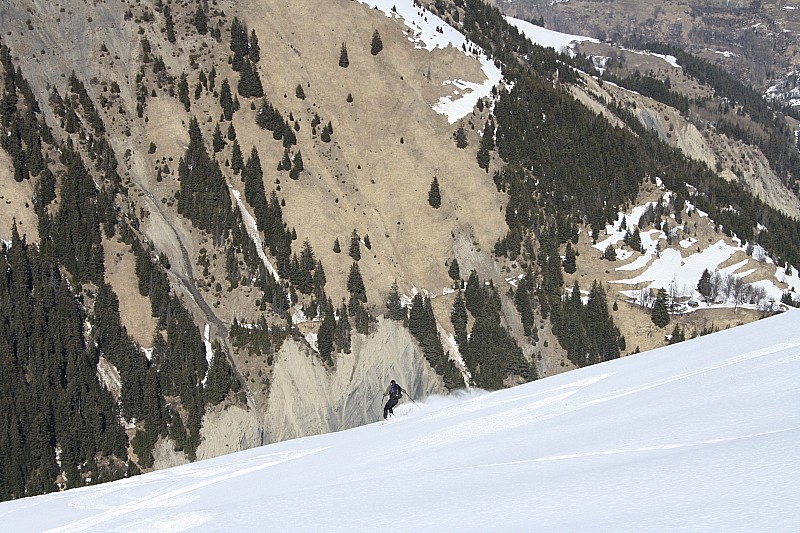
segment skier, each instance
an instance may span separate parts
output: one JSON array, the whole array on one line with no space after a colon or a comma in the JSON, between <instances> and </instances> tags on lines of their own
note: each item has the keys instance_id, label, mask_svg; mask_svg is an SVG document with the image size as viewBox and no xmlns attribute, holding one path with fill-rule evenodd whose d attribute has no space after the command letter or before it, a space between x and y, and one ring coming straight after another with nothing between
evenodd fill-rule
<instances>
[{"instance_id":1,"label":"skier","mask_svg":"<svg viewBox=\"0 0 800 533\"><path fill-rule=\"evenodd\" d=\"M396 384L395 380L391 380L390 384L382 398L388 395L389 399L386 403L384 407L383 417L386 422L389 413L393 415L393 408L395 407L402 396L406 392L400 385Z\"/></svg>"}]
</instances>

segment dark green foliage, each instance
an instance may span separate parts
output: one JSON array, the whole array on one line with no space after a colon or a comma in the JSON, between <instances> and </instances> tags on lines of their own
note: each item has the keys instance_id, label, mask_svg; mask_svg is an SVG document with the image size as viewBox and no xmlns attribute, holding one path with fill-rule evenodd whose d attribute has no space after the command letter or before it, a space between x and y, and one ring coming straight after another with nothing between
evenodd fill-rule
<instances>
[{"instance_id":1,"label":"dark green foliage","mask_svg":"<svg viewBox=\"0 0 800 533\"><path fill-rule=\"evenodd\" d=\"M237 86L238 94L246 98L253 97L263 97L264 95L263 87L257 70L254 64L250 60L246 59L242 61L240 69L240 78Z\"/></svg>"},{"instance_id":2,"label":"dark green foliage","mask_svg":"<svg viewBox=\"0 0 800 533\"><path fill-rule=\"evenodd\" d=\"M274 140L281 140L285 149L290 149L297 141L296 136L292 128L279 111L273 107L271 103L264 99L256 115L256 123L263 129L272 131Z\"/></svg>"},{"instance_id":3,"label":"dark green foliage","mask_svg":"<svg viewBox=\"0 0 800 533\"><path fill-rule=\"evenodd\" d=\"M613 244L609 244L606 248L603 254L603 259L610 261L616 261L617 257L616 252L616 250Z\"/></svg>"},{"instance_id":4,"label":"dark green foliage","mask_svg":"<svg viewBox=\"0 0 800 533\"><path fill-rule=\"evenodd\" d=\"M413 299L408 324L409 330L419 343L424 354L429 363L438 374L442 375L445 386L450 390L463 387L464 383L460 373L443 349L441 343L437 329L435 317L431 306L430 299L417 293Z\"/></svg>"},{"instance_id":5,"label":"dark green foliage","mask_svg":"<svg viewBox=\"0 0 800 533\"><path fill-rule=\"evenodd\" d=\"M533 307L532 295L528 287L531 282L527 276L519 280L514 300L516 308L520 315L521 321L523 325L524 334L527 336L535 335L536 331L534 325L535 317Z\"/></svg>"},{"instance_id":6,"label":"dark green foliage","mask_svg":"<svg viewBox=\"0 0 800 533\"><path fill-rule=\"evenodd\" d=\"M341 252L341 247L338 238L336 238L333 245L333 252L338 254L339 253Z\"/></svg>"},{"instance_id":7,"label":"dark green foliage","mask_svg":"<svg viewBox=\"0 0 800 533\"><path fill-rule=\"evenodd\" d=\"M354 261L358 261L361 259L360 242L360 236L354 228L351 235L350 245L348 254Z\"/></svg>"},{"instance_id":8,"label":"dark green foliage","mask_svg":"<svg viewBox=\"0 0 800 533\"><path fill-rule=\"evenodd\" d=\"M697 289L706 302L708 302L712 292L711 279L711 273L705 268L697 285Z\"/></svg>"},{"instance_id":9,"label":"dark green foliage","mask_svg":"<svg viewBox=\"0 0 800 533\"><path fill-rule=\"evenodd\" d=\"M225 147L226 143L218 123L217 124L213 133L212 142L212 146L214 153L218 153Z\"/></svg>"},{"instance_id":10,"label":"dark green foliage","mask_svg":"<svg viewBox=\"0 0 800 533\"><path fill-rule=\"evenodd\" d=\"M609 314L605 292L602 287L595 281L589 294L587 303L583 304L579 287L576 281L568 298L564 299L557 314L553 318L553 329L570 360L578 366L586 366L620 357L620 346L624 341Z\"/></svg>"},{"instance_id":11,"label":"dark green foliage","mask_svg":"<svg viewBox=\"0 0 800 533\"><path fill-rule=\"evenodd\" d=\"M481 314L486 300L486 288L480 280L475 270L472 270L468 279L464 295L467 309L468 309L474 318Z\"/></svg>"},{"instance_id":12,"label":"dark green foliage","mask_svg":"<svg viewBox=\"0 0 800 533\"><path fill-rule=\"evenodd\" d=\"M535 368L528 363L519 347L500 322L500 299L495 288L490 284L485 290L479 280L477 285L481 286L481 292L485 292L485 300L475 319L468 342L465 347L460 346L464 360L476 386L492 390L502 388L508 379L514 380L519 379L525 380L536 379Z\"/></svg>"},{"instance_id":13,"label":"dark green foliage","mask_svg":"<svg viewBox=\"0 0 800 533\"><path fill-rule=\"evenodd\" d=\"M434 177L429 190L428 197L428 202L431 207L438 209L441 205L441 196L438 181L436 177Z\"/></svg>"},{"instance_id":14,"label":"dark green foliage","mask_svg":"<svg viewBox=\"0 0 800 533\"><path fill-rule=\"evenodd\" d=\"M349 314L356 315L357 309L352 309L352 313L349 313L348 307L343 303L339 311L339 316L334 333L334 340L337 350L347 354L351 354L351 332L352 328L349 322L348 316ZM360 304L357 298L351 297L351 302L356 302L351 306L358 309Z\"/></svg>"},{"instance_id":15,"label":"dark green foliage","mask_svg":"<svg viewBox=\"0 0 800 533\"><path fill-rule=\"evenodd\" d=\"M79 282L92 280L99 283L102 279L104 270L104 257L100 227L100 215L96 201L98 192L93 180L79 155L71 149L71 143L64 146L61 161L67 169L62 181L60 209L51 223L45 223L52 233L53 243L60 260Z\"/></svg>"},{"instance_id":16,"label":"dark green foliage","mask_svg":"<svg viewBox=\"0 0 800 533\"><path fill-rule=\"evenodd\" d=\"M336 328L336 321L332 304L328 301L322 312L323 319L318 332L317 344L319 353L322 360L327 363L331 363L332 359L331 355L333 351L334 341L334 336Z\"/></svg>"},{"instance_id":17,"label":"dark green foliage","mask_svg":"<svg viewBox=\"0 0 800 533\"><path fill-rule=\"evenodd\" d=\"M468 318L466 306L465 306L461 291L459 291L456 296L451 312L450 318L454 329L456 341L459 347L463 349L467 346L467 330Z\"/></svg>"},{"instance_id":18,"label":"dark green foliage","mask_svg":"<svg viewBox=\"0 0 800 533\"><path fill-rule=\"evenodd\" d=\"M181 188L177 206L178 212L190 219L195 227L209 232L218 238L223 237L230 228L233 221L232 205L228 188L217 161L212 159L205 148L197 120L193 117L190 122L189 129L190 142L186 152L179 162L178 171Z\"/></svg>"},{"instance_id":19,"label":"dark green foliage","mask_svg":"<svg viewBox=\"0 0 800 533\"><path fill-rule=\"evenodd\" d=\"M208 31L208 18L206 14L203 10L201 5L198 5L197 9L193 17L192 21L197 30L200 35L205 35Z\"/></svg>"},{"instance_id":20,"label":"dark green foliage","mask_svg":"<svg viewBox=\"0 0 800 533\"><path fill-rule=\"evenodd\" d=\"M668 345L674 344L685 341L685 334L683 329L676 323L668 341Z\"/></svg>"},{"instance_id":21,"label":"dark green foliage","mask_svg":"<svg viewBox=\"0 0 800 533\"><path fill-rule=\"evenodd\" d=\"M407 317L407 310L402 304L396 279L392 284L386 303L388 309L387 316L393 320L405 320Z\"/></svg>"},{"instance_id":22,"label":"dark green foliage","mask_svg":"<svg viewBox=\"0 0 800 533\"><path fill-rule=\"evenodd\" d=\"M295 93L297 98L303 101L306 97L304 90L301 84L298 84Z\"/></svg>"},{"instance_id":23,"label":"dark green foliage","mask_svg":"<svg viewBox=\"0 0 800 533\"><path fill-rule=\"evenodd\" d=\"M453 259L450 263L448 270L448 274L450 278L454 281L458 281L460 278L460 271L459 264L457 259Z\"/></svg>"},{"instance_id":24,"label":"dark green foliage","mask_svg":"<svg viewBox=\"0 0 800 533\"><path fill-rule=\"evenodd\" d=\"M351 267L347 282L347 289L351 296L354 297L362 302L366 302L367 298L365 286L360 271L358 267L358 263L354 262Z\"/></svg>"},{"instance_id":25,"label":"dark green foliage","mask_svg":"<svg viewBox=\"0 0 800 533\"><path fill-rule=\"evenodd\" d=\"M456 131L454 135L454 139L457 147L461 149L465 149L468 145L467 136L466 138L466 133L463 127L459 127Z\"/></svg>"},{"instance_id":26,"label":"dark green foliage","mask_svg":"<svg viewBox=\"0 0 800 533\"><path fill-rule=\"evenodd\" d=\"M96 465L84 464L87 457L117 457L120 462L112 461L109 468L124 468L127 440L119 419L117 404L112 396L99 382L96 376L98 352L85 344L84 313L53 257L27 245L13 225L10 248L0 244L0 272L4 273L0 291L0 393L0 501L55 491L55 479L60 471L66 472L71 486L80 486L84 481L78 470L87 475L97 475ZM55 461L55 447L58 443L61 449L61 469Z\"/></svg>"},{"instance_id":27,"label":"dark green foliage","mask_svg":"<svg viewBox=\"0 0 800 533\"><path fill-rule=\"evenodd\" d=\"M490 158L490 152L495 148L494 137L495 129L491 121L486 121L483 133L477 153L477 159L479 167L483 169L488 173L488 170L491 159Z\"/></svg>"},{"instance_id":28,"label":"dark green foliage","mask_svg":"<svg viewBox=\"0 0 800 533\"><path fill-rule=\"evenodd\" d=\"M206 401L213 405L218 404L224 400L230 391L237 392L240 388L240 384L235 376L226 356L222 350L219 343L215 343L211 365L209 368L205 386L205 393Z\"/></svg>"},{"instance_id":29,"label":"dark green foliage","mask_svg":"<svg viewBox=\"0 0 800 533\"><path fill-rule=\"evenodd\" d=\"M656 298L651 311L651 319L654 324L663 329L670 321L668 310L667 301L668 296L666 292L663 288L658 290Z\"/></svg>"},{"instance_id":30,"label":"dark green foliage","mask_svg":"<svg viewBox=\"0 0 800 533\"><path fill-rule=\"evenodd\" d=\"M234 174L239 174L244 167L244 163L242 154L238 139L234 139L231 152L231 168Z\"/></svg>"},{"instance_id":31,"label":"dark green foliage","mask_svg":"<svg viewBox=\"0 0 800 533\"><path fill-rule=\"evenodd\" d=\"M572 247L570 242L568 242L565 249L565 257L562 264L565 272L569 274L573 274L577 271L576 260L576 256L575 252Z\"/></svg>"},{"instance_id":32,"label":"dark green foliage","mask_svg":"<svg viewBox=\"0 0 800 533\"><path fill-rule=\"evenodd\" d=\"M345 43L342 43L340 50L339 66L346 69L349 65L349 61L347 49Z\"/></svg>"},{"instance_id":33,"label":"dark green foliage","mask_svg":"<svg viewBox=\"0 0 800 533\"><path fill-rule=\"evenodd\" d=\"M188 112L190 109L191 104L189 96L189 90L187 78L185 73L182 73L178 84L178 98L180 102L184 104L184 109Z\"/></svg>"},{"instance_id":34,"label":"dark green foliage","mask_svg":"<svg viewBox=\"0 0 800 533\"><path fill-rule=\"evenodd\" d=\"M233 51L233 56L231 65L234 71L238 71L241 69L244 59L249 54L249 46L247 30L246 26L241 23L237 17L234 17L230 27L231 39L230 49Z\"/></svg>"},{"instance_id":35,"label":"dark green foliage","mask_svg":"<svg viewBox=\"0 0 800 533\"><path fill-rule=\"evenodd\" d=\"M624 242L630 246L634 251L642 252L643 251L640 234L638 228L634 228L633 232L627 231L624 237ZM623 217L623 222L625 219Z\"/></svg>"},{"instance_id":36,"label":"dark green foliage","mask_svg":"<svg viewBox=\"0 0 800 533\"><path fill-rule=\"evenodd\" d=\"M250 60L254 63L258 63L260 59L260 49L257 36L255 30L251 30L249 44L249 48L248 53Z\"/></svg>"},{"instance_id":37,"label":"dark green foliage","mask_svg":"<svg viewBox=\"0 0 800 533\"><path fill-rule=\"evenodd\" d=\"M372 35L371 46L370 50L372 55L374 56L380 53L383 49L383 45L381 37L377 29L376 29Z\"/></svg>"},{"instance_id":38,"label":"dark green foliage","mask_svg":"<svg viewBox=\"0 0 800 533\"><path fill-rule=\"evenodd\" d=\"M163 9L163 14L165 18L165 29L168 41L173 44L176 42L176 37L174 29L174 24L171 11L169 5L165 5Z\"/></svg>"},{"instance_id":39,"label":"dark green foliage","mask_svg":"<svg viewBox=\"0 0 800 533\"><path fill-rule=\"evenodd\" d=\"M227 78L225 78L220 89L220 105L222 109L224 121L225 120L230 122L235 111L235 108L231 91Z\"/></svg>"}]
</instances>

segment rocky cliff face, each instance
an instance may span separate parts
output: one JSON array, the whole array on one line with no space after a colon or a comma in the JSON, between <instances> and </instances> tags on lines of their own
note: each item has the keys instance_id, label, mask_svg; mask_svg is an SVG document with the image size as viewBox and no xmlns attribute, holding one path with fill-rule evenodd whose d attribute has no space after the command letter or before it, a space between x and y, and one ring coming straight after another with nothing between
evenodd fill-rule
<instances>
[{"instance_id":1,"label":"rocky cliff face","mask_svg":"<svg viewBox=\"0 0 800 533\"><path fill-rule=\"evenodd\" d=\"M391 379L402 385L413 398L422 399L431 394L445 394L441 376L435 373L419 351L407 329L397 322L381 319L375 332L368 336L355 336L351 354L337 353L335 359L335 367L333 371L323 366L316 355L295 343L287 342L276 356L269 402L265 415L265 429L270 441L278 441L302 436L342 430L378 420L383 416L381 397Z\"/></svg>"}]
</instances>

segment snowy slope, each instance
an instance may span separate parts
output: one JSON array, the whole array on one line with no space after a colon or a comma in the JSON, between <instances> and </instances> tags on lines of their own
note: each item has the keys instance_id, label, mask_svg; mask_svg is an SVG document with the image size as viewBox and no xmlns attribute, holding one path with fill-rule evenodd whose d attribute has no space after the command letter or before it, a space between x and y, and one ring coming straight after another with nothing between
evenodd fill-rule
<instances>
[{"instance_id":1,"label":"snowy slope","mask_svg":"<svg viewBox=\"0 0 800 533\"><path fill-rule=\"evenodd\" d=\"M403 405L404 412L388 425L374 424L338 433L289 441L113 483L0 504L0 521L5 531L373 531L395 528L405 531L585 531L695 530L791 531L800 523L800 312L794 311L734 329L494 393L473 393Z\"/></svg>"}]
</instances>

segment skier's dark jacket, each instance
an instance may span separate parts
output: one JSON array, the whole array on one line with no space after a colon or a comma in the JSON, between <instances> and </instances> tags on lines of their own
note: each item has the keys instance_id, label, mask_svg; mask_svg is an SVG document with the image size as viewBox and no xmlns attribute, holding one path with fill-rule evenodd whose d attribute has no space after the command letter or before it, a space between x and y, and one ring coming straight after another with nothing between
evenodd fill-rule
<instances>
[{"instance_id":1,"label":"skier's dark jacket","mask_svg":"<svg viewBox=\"0 0 800 533\"><path fill-rule=\"evenodd\" d=\"M399 384L393 383L387 388L386 394L391 399L399 400L404 392L402 388Z\"/></svg>"}]
</instances>

